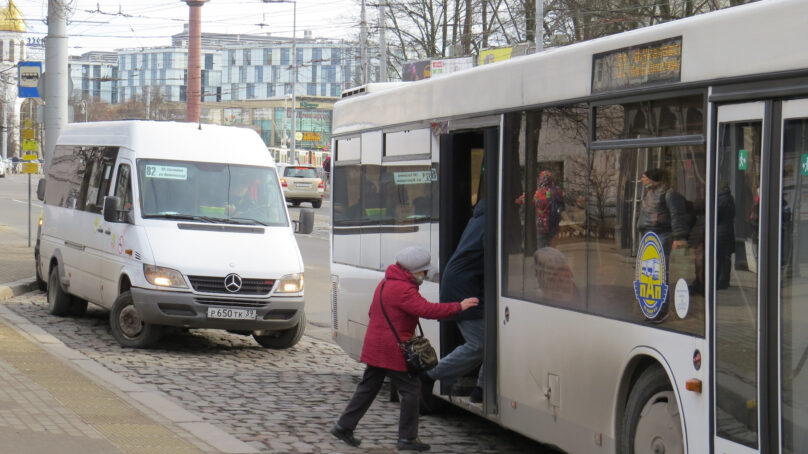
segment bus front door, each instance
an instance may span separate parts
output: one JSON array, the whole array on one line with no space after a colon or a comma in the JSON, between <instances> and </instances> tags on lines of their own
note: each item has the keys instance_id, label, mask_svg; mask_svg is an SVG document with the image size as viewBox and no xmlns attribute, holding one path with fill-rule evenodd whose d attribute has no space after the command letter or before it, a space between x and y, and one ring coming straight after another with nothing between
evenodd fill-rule
<instances>
[{"instance_id":1,"label":"bus front door","mask_svg":"<svg viewBox=\"0 0 808 454\"><path fill-rule=\"evenodd\" d=\"M712 275L713 309L713 400L715 453L800 452L808 442L808 311L808 197L808 154L808 99L784 101L773 100L719 106L717 121Z\"/></svg>"}]
</instances>

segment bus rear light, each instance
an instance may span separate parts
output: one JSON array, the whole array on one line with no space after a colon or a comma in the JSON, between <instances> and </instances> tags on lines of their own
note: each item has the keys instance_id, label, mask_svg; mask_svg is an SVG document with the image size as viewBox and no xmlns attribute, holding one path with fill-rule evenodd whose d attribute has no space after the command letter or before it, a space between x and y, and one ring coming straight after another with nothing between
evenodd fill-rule
<instances>
[{"instance_id":1,"label":"bus rear light","mask_svg":"<svg viewBox=\"0 0 808 454\"><path fill-rule=\"evenodd\" d=\"M685 388L689 391L700 393L702 392L702 381L699 379L694 379L687 379Z\"/></svg>"}]
</instances>

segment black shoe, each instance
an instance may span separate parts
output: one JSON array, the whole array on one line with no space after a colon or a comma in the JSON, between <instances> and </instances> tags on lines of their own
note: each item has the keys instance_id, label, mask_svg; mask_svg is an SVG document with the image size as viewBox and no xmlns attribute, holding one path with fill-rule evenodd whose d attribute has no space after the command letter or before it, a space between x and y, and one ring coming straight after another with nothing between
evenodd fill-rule
<instances>
[{"instance_id":1,"label":"black shoe","mask_svg":"<svg viewBox=\"0 0 808 454\"><path fill-rule=\"evenodd\" d=\"M475 387L469 396L469 399L471 403L482 403L483 399L483 392L481 388L479 387Z\"/></svg>"},{"instance_id":2,"label":"black shoe","mask_svg":"<svg viewBox=\"0 0 808 454\"><path fill-rule=\"evenodd\" d=\"M350 446L357 447L361 444L361 440L354 437L353 430L343 429L339 424L335 424L330 431L331 434L340 439Z\"/></svg>"},{"instance_id":3,"label":"black shoe","mask_svg":"<svg viewBox=\"0 0 808 454\"><path fill-rule=\"evenodd\" d=\"M430 445L422 442L418 438L412 439L406 439L400 438L397 443L396 448L400 451L404 450L415 451L426 451L430 450Z\"/></svg>"}]
</instances>

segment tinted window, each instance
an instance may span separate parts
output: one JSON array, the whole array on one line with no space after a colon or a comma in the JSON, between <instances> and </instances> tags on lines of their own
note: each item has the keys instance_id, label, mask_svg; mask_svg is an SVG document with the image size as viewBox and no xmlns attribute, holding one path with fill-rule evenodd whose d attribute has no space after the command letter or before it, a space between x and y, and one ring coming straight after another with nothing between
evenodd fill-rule
<instances>
[{"instance_id":1,"label":"tinted window","mask_svg":"<svg viewBox=\"0 0 808 454\"><path fill-rule=\"evenodd\" d=\"M104 197L108 195L111 183L113 167L117 154L118 149L105 147L99 148L95 147L90 149L87 158L90 163L86 181L86 190L84 191L83 210L100 214L103 208L103 203Z\"/></svg>"},{"instance_id":2,"label":"tinted window","mask_svg":"<svg viewBox=\"0 0 808 454\"><path fill-rule=\"evenodd\" d=\"M661 100L603 106L596 108L597 125L596 130L596 140L632 139L639 138L700 134L704 133L703 98L699 95L669 100Z\"/></svg>"},{"instance_id":3,"label":"tinted window","mask_svg":"<svg viewBox=\"0 0 808 454\"><path fill-rule=\"evenodd\" d=\"M48 168L48 182L46 186L45 203L66 208L78 208L81 188L88 162L81 147L63 146L57 146Z\"/></svg>"},{"instance_id":4,"label":"tinted window","mask_svg":"<svg viewBox=\"0 0 808 454\"><path fill-rule=\"evenodd\" d=\"M581 105L510 114L506 116L505 137L506 160L504 164L503 211L503 287L506 295L533 301L583 309L586 293L586 250L585 243L587 223L587 155L586 144L588 109Z\"/></svg>"},{"instance_id":5,"label":"tinted window","mask_svg":"<svg viewBox=\"0 0 808 454\"><path fill-rule=\"evenodd\" d=\"M118 172L114 195L120 199L122 209L127 211L132 209L132 198L131 169L129 165L121 164L119 167Z\"/></svg>"},{"instance_id":6,"label":"tinted window","mask_svg":"<svg viewBox=\"0 0 808 454\"><path fill-rule=\"evenodd\" d=\"M314 168L308 167L285 167L284 172L284 177L303 178L318 178L317 172Z\"/></svg>"}]
</instances>

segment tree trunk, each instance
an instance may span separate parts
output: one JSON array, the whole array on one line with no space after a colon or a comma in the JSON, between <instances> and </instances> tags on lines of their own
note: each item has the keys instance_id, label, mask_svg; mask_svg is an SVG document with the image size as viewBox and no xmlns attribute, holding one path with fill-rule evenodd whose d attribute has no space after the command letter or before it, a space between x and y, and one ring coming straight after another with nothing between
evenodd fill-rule
<instances>
[{"instance_id":1,"label":"tree trunk","mask_svg":"<svg viewBox=\"0 0 808 454\"><path fill-rule=\"evenodd\" d=\"M464 55L470 55L471 51L472 23L472 0L465 0L466 7L462 40Z\"/></svg>"}]
</instances>

